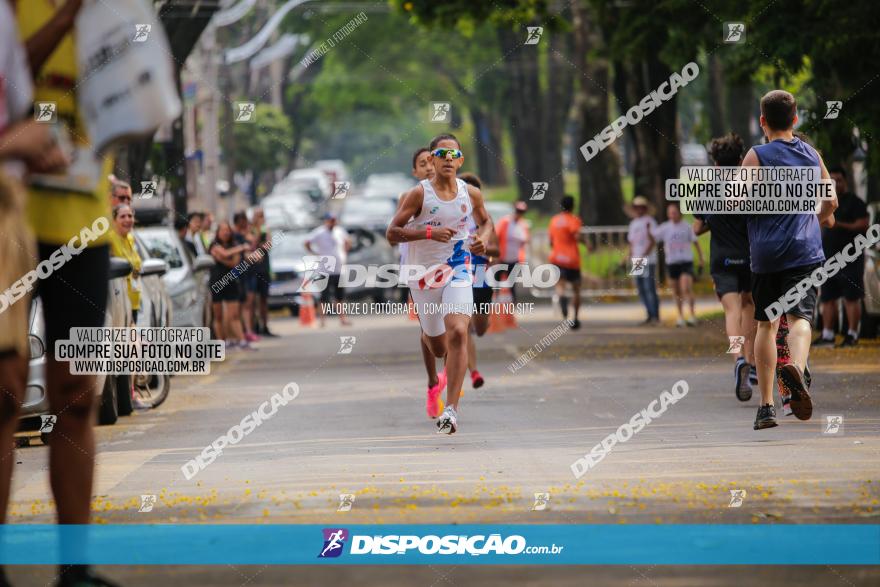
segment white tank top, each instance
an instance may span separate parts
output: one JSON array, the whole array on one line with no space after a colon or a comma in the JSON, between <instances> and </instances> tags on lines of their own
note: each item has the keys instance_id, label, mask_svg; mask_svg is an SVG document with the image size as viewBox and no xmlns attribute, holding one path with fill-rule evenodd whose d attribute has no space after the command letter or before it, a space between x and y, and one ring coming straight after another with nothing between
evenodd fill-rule
<instances>
[{"instance_id":1,"label":"white tank top","mask_svg":"<svg viewBox=\"0 0 880 587\"><path fill-rule=\"evenodd\" d=\"M430 225L434 228L450 228L456 231L450 241L446 243L426 239L407 242L406 263L427 268L440 264L448 264L454 267L464 262L468 249L469 236L468 223L472 213L472 206L466 183L456 178L457 190L455 198L448 201L442 200L438 197L429 180L422 180L420 184L425 192L420 212L408 225L420 228Z\"/></svg>"}]
</instances>

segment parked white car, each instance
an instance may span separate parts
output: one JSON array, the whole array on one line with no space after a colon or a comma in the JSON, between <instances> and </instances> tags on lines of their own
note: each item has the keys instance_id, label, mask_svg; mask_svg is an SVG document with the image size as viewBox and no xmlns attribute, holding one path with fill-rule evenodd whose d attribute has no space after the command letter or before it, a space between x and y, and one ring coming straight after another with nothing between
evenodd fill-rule
<instances>
[{"instance_id":1,"label":"parked white car","mask_svg":"<svg viewBox=\"0 0 880 587\"><path fill-rule=\"evenodd\" d=\"M289 173L278 188L293 191L299 191L308 193L313 200L325 200L331 196L333 191L333 186L324 171L316 168L306 168L302 169L297 169Z\"/></svg>"}]
</instances>

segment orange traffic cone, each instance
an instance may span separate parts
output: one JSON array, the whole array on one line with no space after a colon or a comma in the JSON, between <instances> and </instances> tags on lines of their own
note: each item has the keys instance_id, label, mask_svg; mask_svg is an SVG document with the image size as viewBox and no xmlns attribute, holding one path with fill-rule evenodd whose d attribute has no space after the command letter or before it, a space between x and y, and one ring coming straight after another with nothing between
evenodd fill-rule
<instances>
[{"instance_id":1,"label":"orange traffic cone","mask_svg":"<svg viewBox=\"0 0 880 587\"><path fill-rule=\"evenodd\" d=\"M487 332L492 333L499 333L505 331L508 327L503 317L499 312L495 311L498 307L496 304L500 303L501 296L500 291L496 291L493 295L493 302L492 310L489 314L489 326Z\"/></svg>"},{"instance_id":2,"label":"orange traffic cone","mask_svg":"<svg viewBox=\"0 0 880 587\"><path fill-rule=\"evenodd\" d=\"M511 290L508 288L502 288L499 293L498 299L500 306L499 310L500 316L504 324L508 328L517 328L518 326L513 309L513 298Z\"/></svg>"},{"instance_id":3,"label":"orange traffic cone","mask_svg":"<svg viewBox=\"0 0 880 587\"><path fill-rule=\"evenodd\" d=\"M316 314L314 301L312 295L308 293L303 293L301 299L299 313L299 321L302 327L313 327L315 323Z\"/></svg>"}]
</instances>

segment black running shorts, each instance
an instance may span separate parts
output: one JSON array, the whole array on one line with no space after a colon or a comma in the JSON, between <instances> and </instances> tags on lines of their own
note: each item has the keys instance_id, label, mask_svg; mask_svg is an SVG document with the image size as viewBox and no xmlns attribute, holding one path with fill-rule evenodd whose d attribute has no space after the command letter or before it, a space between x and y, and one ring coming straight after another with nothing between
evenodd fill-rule
<instances>
[{"instance_id":1,"label":"black running shorts","mask_svg":"<svg viewBox=\"0 0 880 587\"><path fill-rule=\"evenodd\" d=\"M693 276L694 274L693 262L682 262L680 263L674 263L666 265L670 279L677 279L684 274L687 274Z\"/></svg>"},{"instance_id":2,"label":"black running shorts","mask_svg":"<svg viewBox=\"0 0 880 587\"><path fill-rule=\"evenodd\" d=\"M105 316L108 296L110 256L109 246L87 247L56 269L48 278L39 280L36 292L40 297L42 302L45 322L45 338L46 352L50 355L54 354L56 340L69 340L71 328L99 328L105 326ZM60 246L46 243L39 243L39 255L41 262L47 259Z\"/></svg>"},{"instance_id":3,"label":"black running shorts","mask_svg":"<svg viewBox=\"0 0 880 587\"><path fill-rule=\"evenodd\" d=\"M712 278L714 283L716 295L720 298L729 293L747 293L751 291L751 272L749 266L738 266L736 267L730 267L723 271L712 273Z\"/></svg>"},{"instance_id":4,"label":"black running shorts","mask_svg":"<svg viewBox=\"0 0 880 587\"><path fill-rule=\"evenodd\" d=\"M797 287L798 283L805 279L811 279L812 272L821 265L819 263L786 269L778 272L758 274L760 273L752 273L752 292L755 304L755 319L759 321L770 321L766 311L774 302L785 302L786 293L793 288ZM786 311L786 314L791 314L811 321L815 310L818 295L818 288L811 285L799 299L795 305Z\"/></svg>"},{"instance_id":5,"label":"black running shorts","mask_svg":"<svg viewBox=\"0 0 880 587\"><path fill-rule=\"evenodd\" d=\"M487 315L489 314L494 290L490 287L474 287L473 290L474 314Z\"/></svg>"},{"instance_id":6,"label":"black running shorts","mask_svg":"<svg viewBox=\"0 0 880 587\"><path fill-rule=\"evenodd\" d=\"M859 259L842 267L838 273L828 279L821 287L820 300L824 302L834 301L840 298L850 301L862 300L865 296L864 285L864 269L865 265L864 256L860 256Z\"/></svg>"}]
</instances>

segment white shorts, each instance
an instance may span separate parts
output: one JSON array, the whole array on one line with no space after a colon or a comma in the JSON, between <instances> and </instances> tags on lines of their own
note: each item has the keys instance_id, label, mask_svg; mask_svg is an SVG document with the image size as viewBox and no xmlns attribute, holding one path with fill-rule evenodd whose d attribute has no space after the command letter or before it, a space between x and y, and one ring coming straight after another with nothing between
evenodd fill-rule
<instances>
[{"instance_id":1,"label":"white shorts","mask_svg":"<svg viewBox=\"0 0 880 587\"><path fill-rule=\"evenodd\" d=\"M449 314L463 314L470 317L473 313L473 296L471 284L459 281L454 281L442 287L422 289L410 286L410 291L423 333L431 337L439 336L445 333L445 316Z\"/></svg>"}]
</instances>

